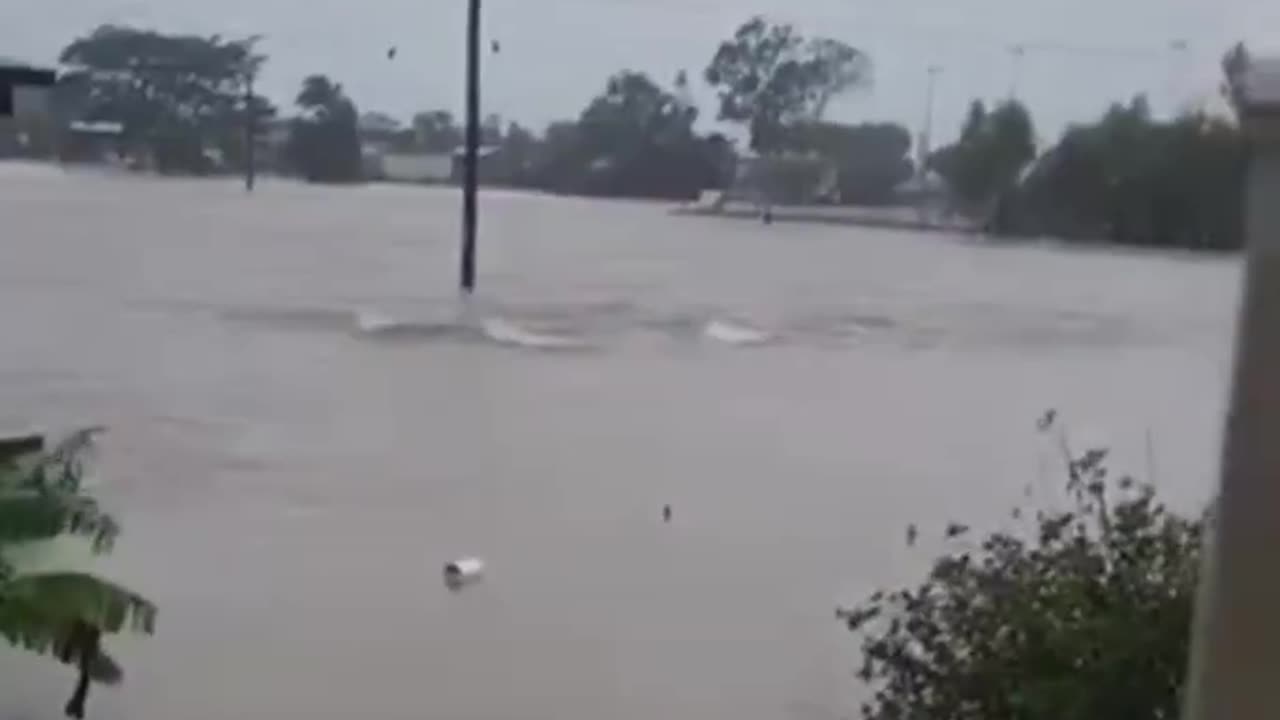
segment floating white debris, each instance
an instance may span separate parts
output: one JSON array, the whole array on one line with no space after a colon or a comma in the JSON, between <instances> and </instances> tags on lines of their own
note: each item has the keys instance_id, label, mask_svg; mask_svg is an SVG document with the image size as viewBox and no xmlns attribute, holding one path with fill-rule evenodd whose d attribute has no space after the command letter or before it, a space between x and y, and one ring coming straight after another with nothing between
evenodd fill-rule
<instances>
[{"instance_id":1,"label":"floating white debris","mask_svg":"<svg viewBox=\"0 0 1280 720\"><path fill-rule=\"evenodd\" d=\"M446 564L444 568L444 580L446 585L452 589L456 589L470 583L478 581L484 574L484 563L480 558L469 557L459 559Z\"/></svg>"}]
</instances>

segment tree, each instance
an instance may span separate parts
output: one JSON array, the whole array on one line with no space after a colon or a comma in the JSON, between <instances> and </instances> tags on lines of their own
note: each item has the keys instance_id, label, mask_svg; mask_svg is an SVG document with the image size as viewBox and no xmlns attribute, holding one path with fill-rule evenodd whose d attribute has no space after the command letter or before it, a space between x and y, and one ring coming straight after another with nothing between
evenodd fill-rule
<instances>
[{"instance_id":1,"label":"tree","mask_svg":"<svg viewBox=\"0 0 1280 720\"><path fill-rule=\"evenodd\" d=\"M595 194L682 198L694 197L701 189L719 185L719 160L717 149L693 130L698 110L642 73L624 70L608 78L604 91L590 102L571 129L561 124L548 129L545 153L537 171L540 182L555 190Z\"/></svg>"},{"instance_id":2,"label":"tree","mask_svg":"<svg viewBox=\"0 0 1280 720\"><path fill-rule=\"evenodd\" d=\"M59 60L72 68L62 79L54 101L61 115L70 119L122 122L128 142L151 155L160 171L201 172L210 169L209 149L242 154L246 113L252 113L254 118L272 115L275 109L264 98L254 97L253 107L246 107L246 86L259 71L266 57L256 52L257 37L228 40L219 36L173 35L115 25L104 25L67 45Z\"/></svg>"},{"instance_id":3,"label":"tree","mask_svg":"<svg viewBox=\"0 0 1280 720\"><path fill-rule=\"evenodd\" d=\"M950 548L918 585L872 595L863 605L836 613L862 640L863 663L858 676L874 688L874 697L861 708L865 719L944 718L959 720L1093 720L1097 718L1176 718L1179 712L1205 519L1180 517L1157 501L1155 491L1128 478L1111 479L1104 466L1107 450L1095 448L1074 455L1050 412L1040 426L1063 448L1068 502L1066 509L1045 509L1026 519L1022 530L998 531L977 542L968 540L965 526L952 524L946 531Z\"/></svg>"},{"instance_id":4,"label":"tree","mask_svg":"<svg viewBox=\"0 0 1280 720\"><path fill-rule=\"evenodd\" d=\"M732 38L721 43L704 74L706 81L717 89L719 100L719 119L746 124L750 132L752 149L761 152L773 152L781 142L785 127L796 122L820 120L831 98L851 87L870 80L870 62L864 53L840 41L826 38L807 40L787 24L770 24L762 16L755 16L741 25Z\"/></svg>"},{"instance_id":5,"label":"tree","mask_svg":"<svg viewBox=\"0 0 1280 720\"><path fill-rule=\"evenodd\" d=\"M1067 238L1101 239L1130 244L1208 249L1235 249L1243 244L1242 202L1247 151L1246 141L1238 129L1227 120L1196 113L1169 121L1153 120L1145 100L1139 96L1127 105L1113 105L1096 123L1072 127L1035 167L1017 194L1010 230L1019 232L1048 233Z\"/></svg>"},{"instance_id":6,"label":"tree","mask_svg":"<svg viewBox=\"0 0 1280 720\"><path fill-rule=\"evenodd\" d=\"M416 144L422 149L428 152L439 153L452 153L463 141L463 133L456 123L451 113L447 111L438 110L415 114L411 122L416 134Z\"/></svg>"},{"instance_id":7,"label":"tree","mask_svg":"<svg viewBox=\"0 0 1280 720\"><path fill-rule=\"evenodd\" d=\"M305 79L295 101L302 114L293 121L289 143L289 152L293 165L303 177L312 182L353 182L362 178L362 159L358 125L358 112L355 105L345 94L340 84L323 75L311 75Z\"/></svg>"},{"instance_id":8,"label":"tree","mask_svg":"<svg viewBox=\"0 0 1280 720\"><path fill-rule=\"evenodd\" d=\"M83 718L90 682L119 683L123 672L102 647L102 636L129 629L152 633L157 609L150 601L130 590L90 574L24 565L21 561L41 545L63 536L75 536L88 542L95 554L109 551L120 530L119 524L81 490L86 454L95 432L89 429L74 434L47 452L41 437L0 440L0 636L16 647L50 655L77 668L80 677L64 712L70 717Z\"/></svg>"},{"instance_id":9,"label":"tree","mask_svg":"<svg viewBox=\"0 0 1280 720\"><path fill-rule=\"evenodd\" d=\"M1017 185L1020 175L1035 156L1034 127L1028 110L1017 100L1004 101L989 112L981 101L975 100L971 106L960 138L956 143L938 150L930 159L930 166L947 180L966 210L981 215L990 213L997 202Z\"/></svg>"},{"instance_id":10,"label":"tree","mask_svg":"<svg viewBox=\"0 0 1280 720\"><path fill-rule=\"evenodd\" d=\"M1251 62L1251 57L1244 44L1240 42L1233 46L1223 57L1221 65L1223 76L1222 91L1238 113L1241 109L1243 98L1242 94L1244 78Z\"/></svg>"},{"instance_id":11,"label":"tree","mask_svg":"<svg viewBox=\"0 0 1280 720\"><path fill-rule=\"evenodd\" d=\"M480 125L480 144L487 146L500 146L503 141L503 125L501 116L497 114L489 114L483 120Z\"/></svg>"},{"instance_id":12,"label":"tree","mask_svg":"<svg viewBox=\"0 0 1280 720\"><path fill-rule=\"evenodd\" d=\"M508 180L514 185L524 185L530 182L528 175L534 162L539 144L539 138L531 131L515 122L511 122L508 126L502 139L502 149L501 156L507 169Z\"/></svg>"}]
</instances>

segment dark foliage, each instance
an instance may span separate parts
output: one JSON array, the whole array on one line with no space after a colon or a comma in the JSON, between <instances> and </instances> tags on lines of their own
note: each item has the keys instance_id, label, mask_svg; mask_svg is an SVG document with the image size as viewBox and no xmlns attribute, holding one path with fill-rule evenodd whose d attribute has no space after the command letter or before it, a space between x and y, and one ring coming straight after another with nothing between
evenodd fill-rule
<instances>
[{"instance_id":1,"label":"dark foliage","mask_svg":"<svg viewBox=\"0 0 1280 720\"><path fill-rule=\"evenodd\" d=\"M155 168L161 172L200 173L213 169L213 150L232 163L244 155L244 132L247 111L261 118L275 113L269 102L255 97L249 107L246 92L247 83L257 74L265 58L254 50L258 37L230 40L217 36L173 35L123 26L105 25L72 42L63 50L59 61L71 68L61 79L54 99L58 114L67 120L117 122L123 126L127 143L137 152L147 154Z\"/></svg>"},{"instance_id":2,"label":"dark foliage","mask_svg":"<svg viewBox=\"0 0 1280 720\"><path fill-rule=\"evenodd\" d=\"M1034 127L1028 110L1017 101L1009 100L989 112L981 101L975 101L971 106L959 140L937 151L930 160L930 164L949 184L960 207L968 212L980 214L989 212L1000 197L1015 188L1022 172L1035 157Z\"/></svg>"},{"instance_id":3,"label":"dark foliage","mask_svg":"<svg viewBox=\"0 0 1280 720\"><path fill-rule=\"evenodd\" d=\"M805 39L791 25L770 23L756 15L743 23L730 39L721 43L704 73L705 80L719 91L719 119L742 123L749 129L752 149L764 154L780 149L787 126L797 123L821 120L828 103L841 92L870 80L870 62L864 53L840 41L828 38Z\"/></svg>"},{"instance_id":4,"label":"dark foliage","mask_svg":"<svg viewBox=\"0 0 1280 720\"><path fill-rule=\"evenodd\" d=\"M1191 114L1171 121L1153 120L1145 101L1140 97L1126 106L1114 105L1097 124L1072 127L1043 158L1011 200L1010 211L998 229L1025 234L1050 234L1061 237L1101 240L1137 245L1222 250L1239 248L1243 242L1243 190L1248 153L1244 136L1229 120Z\"/></svg>"},{"instance_id":5,"label":"dark foliage","mask_svg":"<svg viewBox=\"0 0 1280 720\"><path fill-rule=\"evenodd\" d=\"M292 165L301 176L312 182L339 183L359 181L363 176L362 159L356 106L345 94L341 86L323 75L312 75L305 79L296 99L296 104L302 112L292 123L288 154Z\"/></svg>"},{"instance_id":6,"label":"dark foliage","mask_svg":"<svg viewBox=\"0 0 1280 720\"><path fill-rule=\"evenodd\" d=\"M534 165L531 179L535 184L560 192L639 197L694 198L703 189L723 186L729 145L720 135L701 136L693 130L698 110L675 93L664 89L643 73L624 71L610 77L603 92L589 103L575 123L557 123L548 128L540 158Z\"/></svg>"},{"instance_id":7,"label":"dark foliage","mask_svg":"<svg viewBox=\"0 0 1280 720\"><path fill-rule=\"evenodd\" d=\"M1104 465L1107 451L1096 448L1075 456L1066 450L1065 435L1057 434L1066 458L1068 508L1039 511L1016 531L999 531L973 543L962 525L946 531L950 548L918 586L875 594L863 604L837 614L862 640L863 664L859 675L875 692L861 711L867 720L1165 720L1177 717L1188 648L1204 521L1180 517L1158 502L1153 489L1127 478L1111 479ZM1043 431L1059 432L1049 415Z\"/></svg>"}]
</instances>

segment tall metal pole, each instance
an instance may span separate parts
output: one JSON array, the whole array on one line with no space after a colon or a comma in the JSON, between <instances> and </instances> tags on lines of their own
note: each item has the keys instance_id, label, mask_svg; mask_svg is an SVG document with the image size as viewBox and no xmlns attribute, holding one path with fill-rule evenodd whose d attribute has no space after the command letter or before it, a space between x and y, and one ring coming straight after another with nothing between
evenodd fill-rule
<instances>
[{"instance_id":1,"label":"tall metal pole","mask_svg":"<svg viewBox=\"0 0 1280 720\"><path fill-rule=\"evenodd\" d=\"M253 74L251 72L246 78L245 105L245 174L244 180L246 192L253 192L255 184L256 160L256 121L254 106Z\"/></svg>"},{"instance_id":2,"label":"tall metal pole","mask_svg":"<svg viewBox=\"0 0 1280 720\"><path fill-rule=\"evenodd\" d=\"M468 16L466 58L466 122L463 179L462 242L460 264L460 286L463 293L470 294L475 287L478 165L478 151L480 133L480 0L468 0Z\"/></svg>"},{"instance_id":3,"label":"tall metal pole","mask_svg":"<svg viewBox=\"0 0 1280 720\"><path fill-rule=\"evenodd\" d=\"M1275 516L1280 505L1280 443L1275 442L1275 431L1280 425L1280 380L1275 371L1280 362L1280 203L1275 202L1280 195L1280 59L1245 69L1242 77L1228 79L1238 88L1241 123L1252 144L1245 203L1246 260L1236 337L1234 378L1224 434L1219 492L1203 555L1184 716L1186 720L1272 720L1277 712L1276 680L1280 675L1280 576L1275 571L1274 549L1280 545L1280 524Z\"/></svg>"}]
</instances>

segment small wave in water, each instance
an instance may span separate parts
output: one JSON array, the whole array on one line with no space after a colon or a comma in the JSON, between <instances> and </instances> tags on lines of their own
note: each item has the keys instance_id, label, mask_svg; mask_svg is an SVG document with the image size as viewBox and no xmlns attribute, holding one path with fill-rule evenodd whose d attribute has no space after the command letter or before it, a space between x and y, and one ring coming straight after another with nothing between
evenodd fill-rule
<instances>
[{"instance_id":1,"label":"small wave in water","mask_svg":"<svg viewBox=\"0 0 1280 720\"><path fill-rule=\"evenodd\" d=\"M742 324L721 320L712 320L705 325L703 333L707 338L730 345L753 345L767 343L772 339L769 334Z\"/></svg>"},{"instance_id":2,"label":"small wave in water","mask_svg":"<svg viewBox=\"0 0 1280 720\"><path fill-rule=\"evenodd\" d=\"M358 330L364 333L373 334L393 330L402 324L387 315L377 311L369 311L359 311L356 315L356 325Z\"/></svg>"},{"instance_id":3,"label":"small wave in water","mask_svg":"<svg viewBox=\"0 0 1280 720\"><path fill-rule=\"evenodd\" d=\"M449 337L523 348L546 350L575 349L586 347L582 341L573 337L532 330L517 323L501 317L490 317L478 318L474 311L462 311L456 320L437 322L410 320L399 320L377 310L365 310L356 314L356 328L361 334L382 339L425 339Z\"/></svg>"},{"instance_id":4,"label":"small wave in water","mask_svg":"<svg viewBox=\"0 0 1280 720\"><path fill-rule=\"evenodd\" d=\"M569 307L539 308L527 312L521 307L499 307L490 305L438 303L415 309L364 306L356 309L301 307L247 307L219 310L219 315L226 320L294 331L345 332L364 339L391 342L461 342L540 350L599 349L634 331L650 331L677 341L747 347L796 342L823 343L860 342L882 336L900 339L914 334L889 315L852 314L845 312L819 312L788 317L773 331L708 308L647 311L628 305L609 306L603 310L588 306L579 317Z\"/></svg>"},{"instance_id":5,"label":"small wave in water","mask_svg":"<svg viewBox=\"0 0 1280 720\"><path fill-rule=\"evenodd\" d=\"M481 329L488 339L500 344L537 349L578 349L584 347L582 342L574 338L531 331L502 318L489 318L481 322Z\"/></svg>"},{"instance_id":6,"label":"small wave in water","mask_svg":"<svg viewBox=\"0 0 1280 720\"><path fill-rule=\"evenodd\" d=\"M467 339L480 337L481 333L473 326L462 320L451 321L407 320L396 319L380 311L364 310L355 313L355 327L359 335L381 339L423 339L450 338Z\"/></svg>"}]
</instances>

